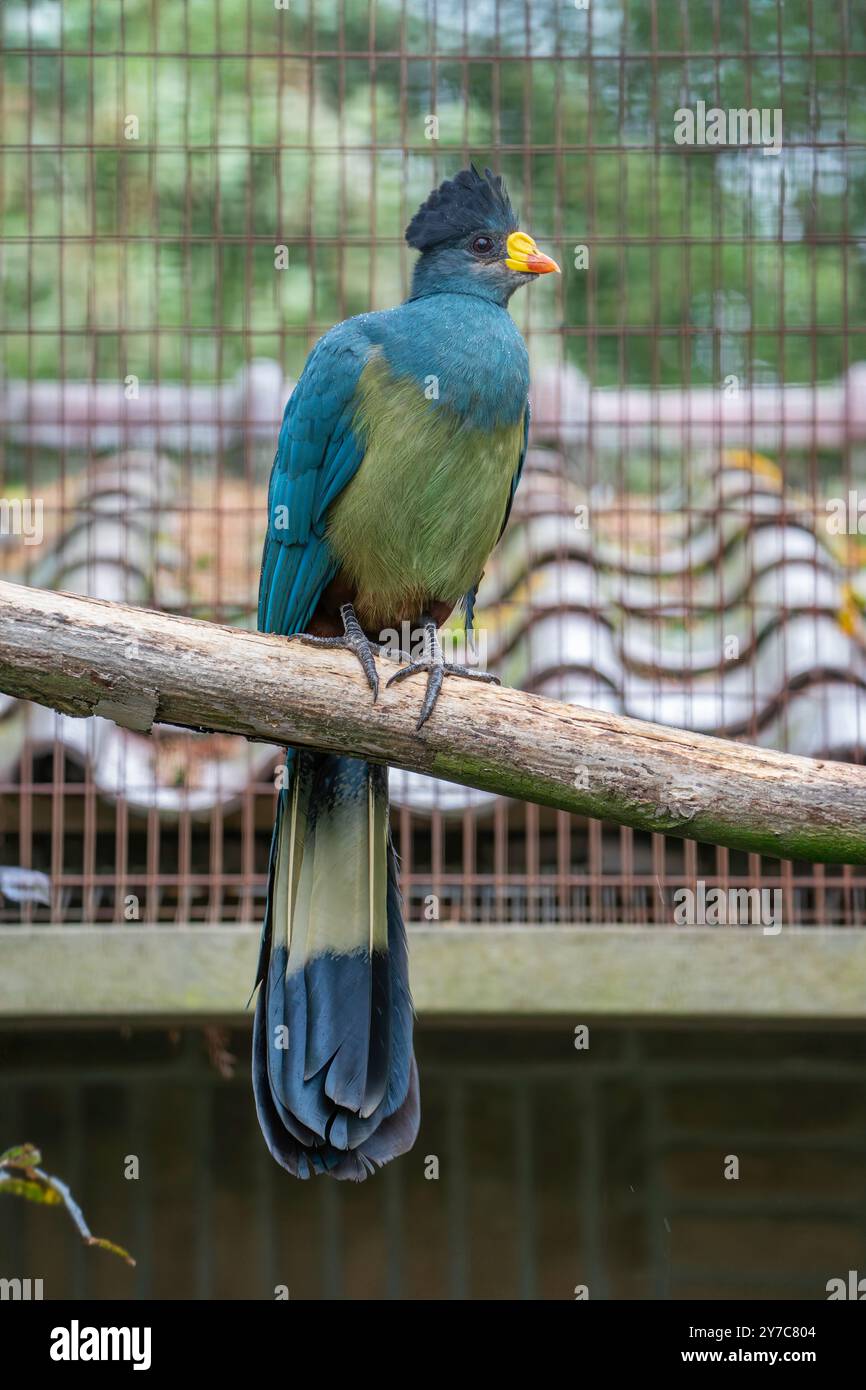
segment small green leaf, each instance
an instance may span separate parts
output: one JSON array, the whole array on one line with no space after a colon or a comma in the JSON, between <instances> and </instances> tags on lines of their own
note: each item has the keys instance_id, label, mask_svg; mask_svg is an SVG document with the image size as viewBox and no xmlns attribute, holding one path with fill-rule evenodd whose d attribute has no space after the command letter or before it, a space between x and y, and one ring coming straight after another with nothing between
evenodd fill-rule
<instances>
[{"instance_id":1,"label":"small green leaf","mask_svg":"<svg viewBox=\"0 0 866 1390\"><path fill-rule=\"evenodd\" d=\"M0 1168L27 1168L38 1166L42 1160L41 1152L30 1142L7 1149L0 1157Z\"/></svg>"},{"instance_id":2,"label":"small green leaf","mask_svg":"<svg viewBox=\"0 0 866 1390\"><path fill-rule=\"evenodd\" d=\"M91 1246L95 1246L117 1255L123 1259L130 1267L135 1267L136 1263L135 1259L121 1246L106 1239L91 1236L85 1243Z\"/></svg>"},{"instance_id":3,"label":"small green leaf","mask_svg":"<svg viewBox=\"0 0 866 1390\"><path fill-rule=\"evenodd\" d=\"M25 1199L39 1204L54 1205L63 1205L63 1199L53 1188L33 1179L14 1177L4 1171L0 1176L0 1192L19 1196Z\"/></svg>"}]
</instances>

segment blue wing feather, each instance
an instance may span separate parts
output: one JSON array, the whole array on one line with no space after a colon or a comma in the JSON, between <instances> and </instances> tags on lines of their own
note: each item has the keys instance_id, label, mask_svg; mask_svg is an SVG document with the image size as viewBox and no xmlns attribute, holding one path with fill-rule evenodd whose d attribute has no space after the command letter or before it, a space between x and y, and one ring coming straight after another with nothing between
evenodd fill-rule
<instances>
[{"instance_id":1,"label":"blue wing feather","mask_svg":"<svg viewBox=\"0 0 866 1390\"><path fill-rule=\"evenodd\" d=\"M325 535L327 508L355 474L363 458L363 448L353 429L355 391L369 351L369 343L347 323L328 333L315 347L285 409L269 486L267 531L263 554L258 609L259 630L289 635L306 629L324 589L336 573L336 564Z\"/></svg>"}]
</instances>

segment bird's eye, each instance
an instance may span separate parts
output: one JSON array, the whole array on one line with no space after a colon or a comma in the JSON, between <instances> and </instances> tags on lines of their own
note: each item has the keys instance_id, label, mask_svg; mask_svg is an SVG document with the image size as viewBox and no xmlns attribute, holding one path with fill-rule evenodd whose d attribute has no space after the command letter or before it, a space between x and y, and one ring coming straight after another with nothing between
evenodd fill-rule
<instances>
[{"instance_id":1,"label":"bird's eye","mask_svg":"<svg viewBox=\"0 0 866 1390\"><path fill-rule=\"evenodd\" d=\"M473 252L479 255L487 255L493 250L494 246L493 238L485 235L479 235L474 238L471 244L471 248Z\"/></svg>"}]
</instances>

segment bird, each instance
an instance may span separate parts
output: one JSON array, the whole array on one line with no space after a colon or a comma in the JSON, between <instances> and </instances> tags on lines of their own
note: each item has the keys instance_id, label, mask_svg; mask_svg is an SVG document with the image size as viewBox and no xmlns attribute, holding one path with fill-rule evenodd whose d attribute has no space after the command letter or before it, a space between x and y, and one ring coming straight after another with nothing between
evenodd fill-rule
<instances>
[{"instance_id":1,"label":"bird","mask_svg":"<svg viewBox=\"0 0 866 1390\"><path fill-rule=\"evenodd\" d=\"M375 701L383 633L410 629L422 633L419 658L401 666L388 684L422 672L427 682L416 725L420 731L432 716L445 677L492 681L495 676L444 661L437 630L460 604L469 631L484 565L506 526L526 454L529 419L528 350L507 306L516 289L560 268L520 227L502 177L472 164L435 187L409 222L404 239L418 254L407 299L393 308L359 314L334 326L315 345L285 407L270 479L258 607L258 630L353 653ZM284 1169L302 1179L324 1174L358 1182L414 1145L420 1122L419 1079L413 1044L414 1020L396 855L389 828L388 769L351 756L289 747L278 796L256 982L252 1066L256 1112L269 1152Z\"/></svg>"}]
</instances>

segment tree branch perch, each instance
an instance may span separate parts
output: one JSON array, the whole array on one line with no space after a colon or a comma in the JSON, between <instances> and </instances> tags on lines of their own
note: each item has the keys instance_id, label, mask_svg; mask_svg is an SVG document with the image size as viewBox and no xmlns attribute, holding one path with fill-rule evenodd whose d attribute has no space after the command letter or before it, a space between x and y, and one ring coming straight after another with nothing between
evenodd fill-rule
<instances>
[{"instance_id":1,"label":"tree branch perch","mask_svg":"<svg viewBox=\"0 0 866 1390\"><path fill-rule=\"evenodd\" d=\"M252 740L345 752L493 792L623 824L783 858L866 864L866 770L849 764L814 760L687 732L475 682L447 679L433 716L419 734L414 729L425 680L420 675L381 693L375 706L354 658L345 652L132 607L0 582L0 691L77 716L98 715L144 733L158 723L240 735Z\"/></svg>"}]
</instances>

